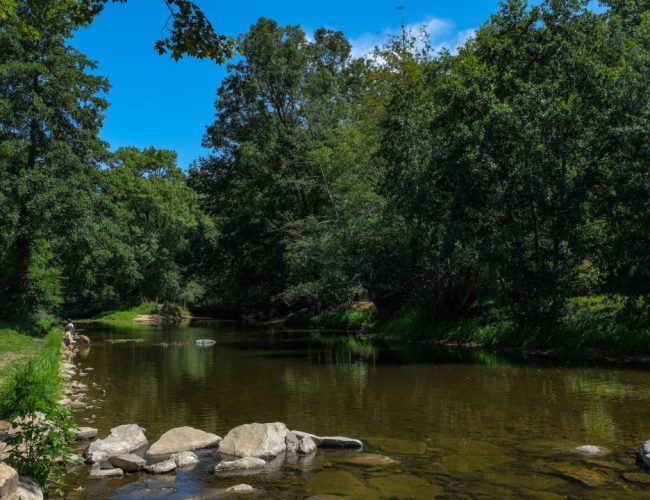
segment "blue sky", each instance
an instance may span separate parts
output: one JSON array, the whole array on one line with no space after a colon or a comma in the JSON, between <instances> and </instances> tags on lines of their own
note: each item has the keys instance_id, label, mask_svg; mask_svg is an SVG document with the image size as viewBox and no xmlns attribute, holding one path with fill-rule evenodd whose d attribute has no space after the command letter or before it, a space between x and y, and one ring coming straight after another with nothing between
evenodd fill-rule
<instances>
[{"instance_id":1,"label":"blue sky","mask_svg":"<svg viewBox=\"0 0 650 500\"><path fill-rule=\"evenodd\" d=\"M155 147L173 149L179 153L179 165L184 168L207 151L200 146L205 127L213 121L216 92L227 68L206 60L184 59L176 63L168 56L158 56L153 49L154 40L159 39L168 14L162 0L130 0L125 4L109 4L92 26L77 33L72 44L98 63L98 74L108 77L112 87L108 97L110 104L101 136L114 149L121 146ZM235 36L246 31L260 17L272 18L282 24L299 24L309 33L322 26L343 31L353 44L354 54L363 54L391 33L399 32L402 15L396 8L402 4L405 23L412 26L426 25L434 44L456 45L498 8L498 0L373 0L331 0L327 2L242 0L237 2L217 0L194 0L208 16L218 32Z\"/></svg>"}]
</instances>

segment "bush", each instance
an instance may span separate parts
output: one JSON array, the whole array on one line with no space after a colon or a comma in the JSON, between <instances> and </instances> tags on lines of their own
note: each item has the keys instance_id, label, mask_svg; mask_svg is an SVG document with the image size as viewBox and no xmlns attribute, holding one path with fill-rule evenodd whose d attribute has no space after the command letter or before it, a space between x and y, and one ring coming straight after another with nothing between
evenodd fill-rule
<instances>
[{"instance_id":1,"label":"bush","mask_svg":"<svg viewBox=\"0 0 650 500\"><path fill-rule=\"evenodd\" d=\"M13 426L19 429L9 440L8 444L12 446L7 462L18 470L18 474L32 477L40 483L41 487L46 488L51 480L61 495L61 478L65 466L73 463L70 444L74 438L73 432L74 426L69 410L58 405L61 389L61 379L59 371L61 355L62 331L53 327L45 338L41 349L36 356L16 365L9 369L5 380L0 390L0 417L10 420ZM37 328L42 328L47 320L43 317L42 322Z\"/></svg>"}]
</instances>

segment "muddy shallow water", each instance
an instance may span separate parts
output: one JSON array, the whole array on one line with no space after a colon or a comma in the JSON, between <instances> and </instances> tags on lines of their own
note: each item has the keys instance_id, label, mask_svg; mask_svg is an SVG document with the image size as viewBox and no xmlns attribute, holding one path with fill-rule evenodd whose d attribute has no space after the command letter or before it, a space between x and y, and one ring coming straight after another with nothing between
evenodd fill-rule
<instances>
[{"instance_id":1,"label":"muddy shallow water","mask_svg":"<svg viewBox=\"0 0 650 500\"><path fill-rule=\"evenodd\" d=\"M219 458L216 450L205 450L203 462L193 470L180 470L168 476L126 475L123 479L89 480L87 466L78 467L68 478L66 498L220 498L229 486L244 482L260 489L259 498L302 498L318 495L346 495L358 498L576 498L649 497L650 477L639 464L634 454L644 440L650 438L650 366L622 367L525 359L478 350L447 350L430 346L360 341L351 337L313 332L283 332L242 330L230 323L214 323L174 329L142 327L126 330L91 329L92 348L72 361L91 371L79 380L89 385L87 402L94 406L74 414L79 424L97 427L101 438L117 424L136 423L146 428L150 443L170 428L187 425L224 436L230 428L244 423L282 421L290 427L322 435L343 435L364 440L364 453L381 454L399 462L391 465L359 465L359 452L323 450L308 458L277 459L259 474L215 475L212 471ZM573 449L586 443L608 448L606 456L584 457ZM199 347L193 342L201 337L217 340L213 347Z\"/></svg>"}]
</instances>

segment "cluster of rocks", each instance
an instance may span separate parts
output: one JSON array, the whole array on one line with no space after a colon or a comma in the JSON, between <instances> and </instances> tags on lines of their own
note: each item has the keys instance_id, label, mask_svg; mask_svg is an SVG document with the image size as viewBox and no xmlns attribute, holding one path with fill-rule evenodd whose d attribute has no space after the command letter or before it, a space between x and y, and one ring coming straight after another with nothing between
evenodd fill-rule
<instances>
[{"instance_id":1,"label":"cluster of rocks","mask_svg":"<svg viewBox=\"0 0 650 500\"><path fill-rule=\"evenodd\" d=\"M0 461L0 499L5 500L43 500L44 496L40 486L35 480L27 477L20 477L15 469Z\"/></svg>"},{"instance_id":2,"label":"cluster of rocks","mask_svg":"<svg viewBox=\"0 0 650 500\"><path fill-rule=\"evenodd\" d=\"M60 372L63 379L67 381L63 393L63 397L59 402L60 405L70 407L76 410L91 409L96 407L104 401L96 397L89 402L87 400L88 385L79 381L70 380L73 376L86 377L93 369L92 367L82 368L77 368L72 362L65 362L61 364ZM101 389L96 384L92 384L97 389ZM88 420L92 423L92 418Z\"/></svg>"},{"instance_id":3,"label":"cluster of rocks","mask_svg":"<svg viewBox=\"0 0 650 500\"><path fill-rule=\"evenodd\" d=\"M246 470L263 470L269 461L283 455L306 455L314 453L318 448L346 448L359 449L363 447L362 441L341 436L323 437L300 431L292 431L282 422L244 424L229 431L224 438L190 427L180 427L169 430L150 446L144 430L136 424L121 425L112 429L107 437L92 442L84 453L87 463L91 464L90 478L105 478L122 477L124 473L168 474L179 468L195 466L201 460L193 451L208 448L217 448L220 458L214 469L215 474ZM252 487L242 484L233 487L227 491L240 492L254 491Z\"/></svg>"}]
</instances>

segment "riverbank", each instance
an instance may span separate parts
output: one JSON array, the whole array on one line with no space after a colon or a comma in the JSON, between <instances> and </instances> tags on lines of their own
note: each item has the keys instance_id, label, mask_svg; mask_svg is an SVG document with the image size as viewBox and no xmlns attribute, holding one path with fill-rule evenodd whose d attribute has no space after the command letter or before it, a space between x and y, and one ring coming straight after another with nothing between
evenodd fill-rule
<instances>
[{"instance_id":1,"label":"riverbank","mask_svg":"<svg viewBox=\"0 0 650 500\"><path fill-rule=\"evenodd\" d=\"M174 304L159 304L152 302L146 302L141 304L133 306L127 306L116 310L106 311L89 320L84 320L84 322L92 322L114 327L127 328L134 328L143 325L179 324L192 318L189 311L186 307Z\"/></svg>"},{"instance_id":2,"label":"riverbank","mask_svg":"<svg viewBox=\"0 0 650 500\"><path fill-rule=\"evenodd\" d=\"M327 311L316 315L291 317L287 324L292 327L299 326L311 328L341 330L388 339L402 340L458 346L481 347L543 355L574 357L593 359L612 359L636 361L644 361L650 358L650 326L624 312L622 299L617 297L594 296L573 298L568 302L566 314L553 324L526 328L489 314L466 319L434 323L428 321L424 313L413 307L404 309L386 320L380 321L374 308L359 309L355 308Z\"/></svg>"},{"instance_id":3,"label":"riverbank","mask_svg":"<svg viewBox=\"0 0 650 500\"><path fill-rule=\"evenodd\" d=\"M0 385L10 366L28 357L35 355L38 351L42 343L42 340L26 334L18 330L15 326L4 323L0 323Z\"/></svg>"}]
</instances>

